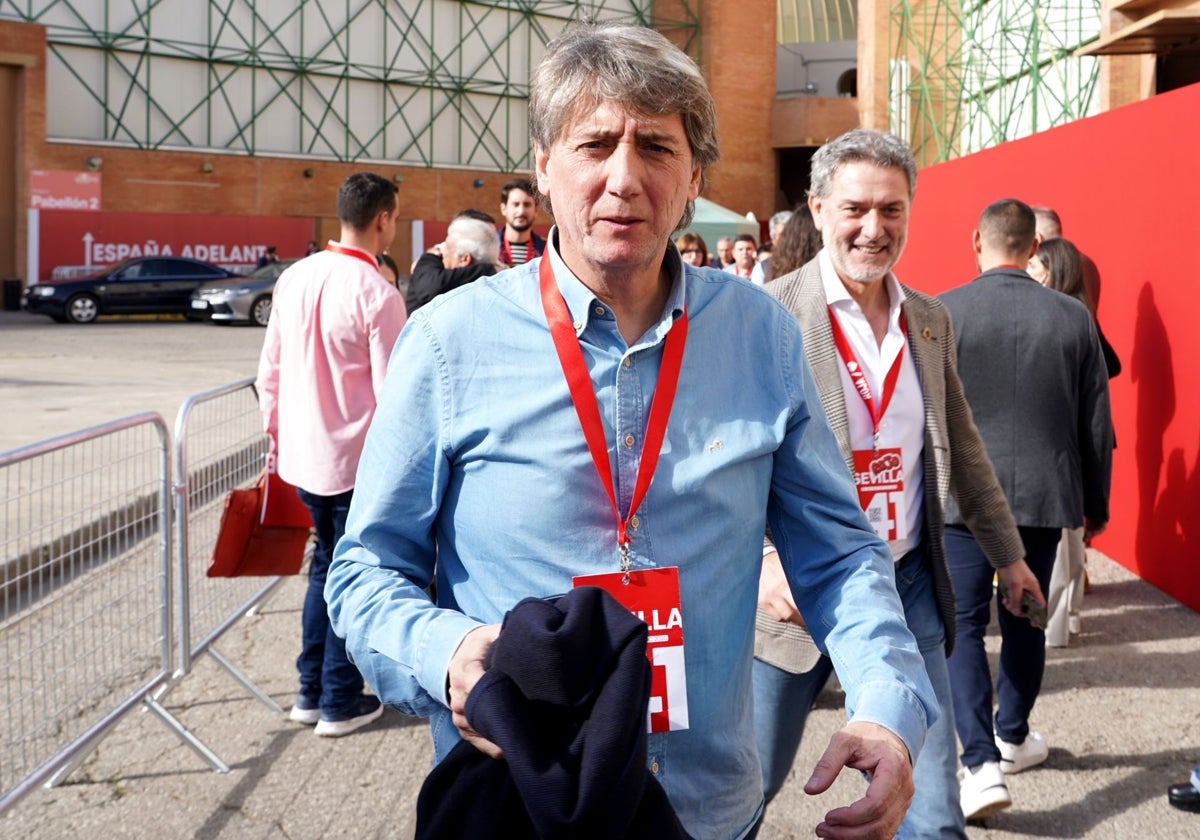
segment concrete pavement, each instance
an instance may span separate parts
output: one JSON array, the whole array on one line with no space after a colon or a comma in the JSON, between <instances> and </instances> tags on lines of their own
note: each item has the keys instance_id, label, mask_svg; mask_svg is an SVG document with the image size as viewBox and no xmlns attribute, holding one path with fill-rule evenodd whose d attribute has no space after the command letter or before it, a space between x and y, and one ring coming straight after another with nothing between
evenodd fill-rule
<instances>
[{"instance_id":1,"label":"concrete pavement","mask_svg":"<svg viewBox=\"0 0 1200 840\"><path fill-rule=\"evenodd\" d=\"M163 701L169 710L231 766L229 775L215 774L152 715L136 712L126 717L63 787L35 791L0 818L0 837L51 839L86 836L112 838L169 837L302 840L332 837L412 838L415 800L432 755L425 723L389 710L378 722L344 739L323 739L271 712L250 696L207 656ZM1051 746L1046 765L1009 779L1015 807L967 830L971 840L1041 837L1086 838L1200 838L1200 817L1169 808L1164 790L1200 759L1200 617L1099 554L1089 561L1093 587L1083 604L1083 634L1067 649L1050 650L1044 689L1031 721ZM142 410L159 410L171 425L180 403L190 395L253 374L262 330L197 324L116 321L87 326L60 325L22 313L0 313L0 449L8 449ZM294 691L303 580L290 579L259 612L239 622L215 647L286 709ZM854 773L845 773L830 794L812 799L801 788L830 734L843 720L840 694L828 691L812 715L793 776L768 812L763 840L809 837L824 811L854 797L863 785Z\"/></svg>"},{"instance_id":2,"label":"concrete pavement","mask_svg":"<svg viewBox=\"0 0 1200 840\"><path fill-rule=\"evenodd\" d=\"M188 396L254 375L265 330L257 327L143 318L104 317L89 325L57 324L45 316L19 312L0 312L0 452L143 411L159 411L171 428L180 405Z\"/></svg>"}]
</instances>

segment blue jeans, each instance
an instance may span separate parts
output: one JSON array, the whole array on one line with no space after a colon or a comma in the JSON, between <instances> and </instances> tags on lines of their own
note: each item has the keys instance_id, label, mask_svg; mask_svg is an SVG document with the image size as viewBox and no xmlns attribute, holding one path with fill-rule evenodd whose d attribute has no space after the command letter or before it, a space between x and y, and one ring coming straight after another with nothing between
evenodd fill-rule
<instances>
[{"instance_id":1,"label":"blue jeans","mask_svg":"<svg viewBox=\"0 0 1200 840\"><path fill-rule=\"evenodd\" d=\"M928 732L926 741L914 767L914 797L896 838L966 838L965 823L959 801L954 718L945 648L945 630L937 604L923 544L904 556L896 569L896 584L905 612L906 623L916 639L941 710L941 715ZM795 676L756 659L753 664L756 739L763 768L765 797L768 802L777 794L793 764L808 713L832 669L829 657L823 657L812 670Z\"/></svg>"},{"instance_id":2,"label":"blue jeans","mask_svg":"<svg viewBox=\"0 0 1200 840\"><path fill-rule=\"evenodd\" d=\"M335 635L331 627L324 595L326 579L335 546L343 534L353 490L333 496L320 496L297 488L301 500L310 511L315 527L317 540L310 565L308 585L302 612L302 647L297 663L300 679L300 694L312 702L318 703L323 716L327 718L345 713L353 707L364 690L364 680L358 669L347 657L344 640Z\"/></svg>"},{"instance_id":3,"label":"blue jeans","mask_svg":"<svg viewBox=\"0 0 1200 840\"><path fill-rule=\"evenodd\" d=\"M970 531L960 526L945 527L946 556L957 598L957 637L949 665L958 737L962 744L962 764L967 767L1001 759L993 736L1015 744L1023 743L1029 731L1028 719L1040 690L1045 664L1045 631L1032 626L1028 620L1013 615L1001 606L999 592L993 593L993 570ZM1027 563L1045 594L1049 588L1061 528L1019 527ZM993 596L995 600L1002 643L994 694L984 641L990 619ZM998 703L993 721L993 695Z\"/></svg>"}]
</instances>

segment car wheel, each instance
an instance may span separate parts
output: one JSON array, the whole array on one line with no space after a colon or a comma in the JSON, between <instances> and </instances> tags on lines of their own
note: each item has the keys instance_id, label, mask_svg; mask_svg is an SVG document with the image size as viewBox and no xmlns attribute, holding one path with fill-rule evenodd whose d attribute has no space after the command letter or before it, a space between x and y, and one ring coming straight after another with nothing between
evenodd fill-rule
<instances>
[{"instance_id":1,"label":"car wheel","mask_svg":"<svg viewBox=\"0 0 1200 840\"><path fill-rule=\"evenodd\" d=\"M269 296L263 296L255 299L250 309L250 317L252 322L259 326L266 327L270 316L272 305L272 298Z\"/></svg>"},{"instance_id":2,"label":"car wheel","mask_svg":"<svg viewBox=\"0 0 1200 840\"><path fill-rule=\"evenodd\" d=\"M99 313L98 305L96 298L88 294L79 294L70 298L66 303L65 312L67 319L74 323L83 324L95 321Z\"/></svg>"}]
</instances>

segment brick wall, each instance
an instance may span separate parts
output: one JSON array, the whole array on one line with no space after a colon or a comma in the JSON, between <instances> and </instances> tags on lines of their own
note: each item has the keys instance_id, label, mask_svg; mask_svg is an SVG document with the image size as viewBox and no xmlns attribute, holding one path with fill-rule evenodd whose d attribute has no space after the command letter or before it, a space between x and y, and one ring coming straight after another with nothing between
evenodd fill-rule
<instances>
[{"instance_id":1,"label":"brick wall","mask_svg":"<svg viewBox=\"0 0 1200 840\"><path fill-rule=\"evenodd\" d=\"M776 0L739 0L739 2L705 2L701 10L702 45L701 64L716 105L723 158L712 171L706 197L739 213L753 211L760 220L774 213L777 178L776 154L772 146L771 119L775 98Z\"/></svg>"}]
</instances>

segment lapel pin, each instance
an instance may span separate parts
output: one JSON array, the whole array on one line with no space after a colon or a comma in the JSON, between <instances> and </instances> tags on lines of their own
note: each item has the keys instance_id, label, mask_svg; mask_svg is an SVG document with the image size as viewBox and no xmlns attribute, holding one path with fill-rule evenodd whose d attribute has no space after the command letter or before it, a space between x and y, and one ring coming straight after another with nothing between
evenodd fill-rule
<instances>
[{"instance_id":1,"label":"lapel pin","mask_svg":"<svg viewBox=\"0 0 1200 840\"><path fill-rule=\"evenodd\" d=\"M922 331L922 336L926 341L932 340L932 333L930 327L925 327Z\"/></svg>"}]
</instances>

